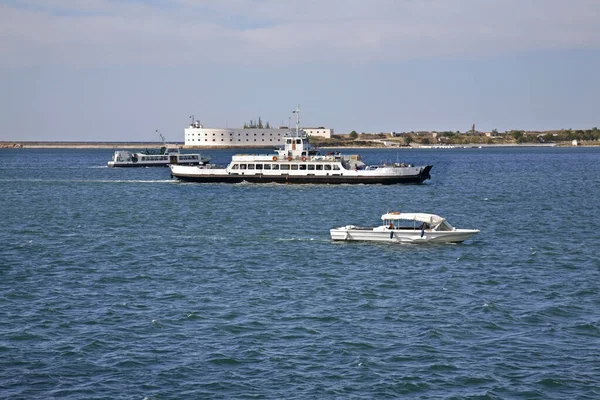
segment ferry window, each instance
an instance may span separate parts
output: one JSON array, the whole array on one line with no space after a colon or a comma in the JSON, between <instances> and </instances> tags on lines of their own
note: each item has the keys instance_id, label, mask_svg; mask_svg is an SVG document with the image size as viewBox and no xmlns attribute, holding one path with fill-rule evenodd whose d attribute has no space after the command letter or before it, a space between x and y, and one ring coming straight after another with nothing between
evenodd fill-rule
<instances>
[{"instance_id":1,"label":"ferry window","mask_svg":"<svg viewBox=\"0 0 600 400\"><path fill-rule=\"evenodd\" d=\"M277 164L273 164L271 167L272 170L279 170L279 165Z\"/></svg>"},{"instance_id":2,"label":"ferry window","mask_svg":"<svg viewBox=\"0 0 600 400\"><path fill-rule=\"evenodd\" d=\"M302 143L301 139L296 139L296 144L301 144Z\"/></svg>"},{"instance_id":3,"label":"ferry window","mask_svg":"<svg viewBox=\"0 0 600 400\"><path fill-rule=\"evenodd\" d=\"M315 165L311 164L308 165L308 170L315 170Z\"/></svg>"},{"instance_id":4,"label":"ferry window","mask_svg":"<svg viewBox=\"0 0 600 400\"><path fill-rule=\"evenodd\" d=\"M339 165L335 164L333 166L333 170L340 170L340 169Z\"/></svg>"},{"instance_id":5,"label":"ferry window","mask_svg":"<svg viewBox=\"0 0 600 400\"><path fill-rule=\"evenodd\" d=\"M291 164L291 169L294 170L298 170L299 168L298 164L293 164L292 166Z\"/></svg>"},{"instance_id":6,"label":"ferry window","mask_svg":"<svg viewBox=\"0 0 600 400\"><path fill-rule=\"evenodd\" d=\"M255 165L253 164L248 164L248 169L255 169Z\"/></svg>"},{"instance_id":7,"label":"ferry window","mask_svg":"<svg viewBox=\"0 0 600 400\"><path fill-rule=\"evenodd\" d=\"M301 170L305 170L307 169L307 165L305 164L300 164L299 169Z\"/></svg>"},{"instance_id":8,"label":"ferry window","mask_svg":"<svg viewBox=\"0 0 600 400\"><path fill-rule=\"evenodd\" d=\"M240 169L244 169L243 170L247 169L246 166L247 168L246 164L240 164Z\"/></svg>"},{"instance_id":9,"label":"ferry window","mask_svg":"<svg viewBox=\"0 0 600 400\"><path fill-rule=\"evenodd\" d=\"M291 140L292 139L287 139L287 142L285 143L290 144L292 143Z\"/></svg>"},{"instance_id":10,"label":"ferry window","mask_svg":"<svg viewBox=\"0 0 600 400\"><path fill-rule=\"evenodd\" d=\"M329 164L325 164L324 166L324 170L331 170L331 165Z\"/></svg>"},{"instance_id":11,"label":"ferry window","mask_svg":"<svg viewBox=\"0 0 600 400\"><path fill-rule=\"evenodd\" d=\"M290 165L288 164L282 164L281 166L281 170L288 170L290 169Z\"/></svg>"},{"instance_id":12,"label":"ferry window","mask_svg":"<svg viewBox=\"0 0 600 400\"><path fill-rule=\"evenodd\" d=\"M261 170L259 169L263 169L263 165L261 164L256 164L256 169Z\"/></svg>"},{"instance_id":13,"label":"ferry window","mask_svg":"<svg viewBox=\"0 0 600 400\"><path fill-rule=\"evenodd\" d=\"M269 164L265 164L263 167L264 170L269 170L271 169L271 165Z\"/></svg>"},{"instance_id":14,"label":"ferry window","mask_svg":"<svg viewBox=\"0 0 600 400\"><path fill-rule=\"evenodd\" d=\"M234 164L232 167L232 169L236 169L235 170L239 169L239 165L238 164Z\"/></svg>"},{"instance_id":15,"label":"ferry window","mask_svg":"<svg viewBox=\"0 0 600 400\"><path fill-rule=\"evenodd\" d=\"M316 170L323 170L323 165L319 165L321 164L317 165L316 166Z\"/></svg>"}]
</instances>

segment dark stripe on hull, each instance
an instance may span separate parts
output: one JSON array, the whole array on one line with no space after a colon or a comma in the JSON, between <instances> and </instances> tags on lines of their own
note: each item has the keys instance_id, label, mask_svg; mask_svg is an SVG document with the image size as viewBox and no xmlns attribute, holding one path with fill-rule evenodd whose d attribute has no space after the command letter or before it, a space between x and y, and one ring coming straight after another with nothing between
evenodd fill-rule
<instances>
[{"instance_id":1,"label":"dark stripe on hull","mask_svg":"<svg viewBox=\"0 0 600 400\"><path fill-rule=\"evenodd\" d=\"M311 175L307 176L283 175L274 176L270 175L223 175L219 176L205 175L197 175L193 176L185 175L180 176L172 175L176 178L183 181L205 183L240 183L244 182L255 183L307 184L407 184L418 184L430 178L429 172L433 166L426 166L419 175L405 176L355 177L338 175L320 176Z\"/></svg>"}]
</instances>

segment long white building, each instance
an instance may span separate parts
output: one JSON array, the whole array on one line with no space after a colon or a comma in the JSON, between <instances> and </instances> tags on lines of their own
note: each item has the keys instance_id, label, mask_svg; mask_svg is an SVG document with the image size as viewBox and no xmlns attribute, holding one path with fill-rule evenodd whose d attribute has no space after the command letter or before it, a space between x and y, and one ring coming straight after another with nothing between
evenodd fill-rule
<instances>
[{"instance_id":1,"label":"long white building","mask_svg":"<svg viewBox=\"0 0 600 400\"><path fill-rule=\"evenodd\" d=\"M259 128L243 129L215 128L205 128L197 121L195 121L184 130L185 139L184 143L186 147L219 147L223 146L248 147L268 147L282 145L284 144L284 137L289 130L287 127L276 129L263 129ZM330 137L334 129L321 128L308 128L302 129L310 136L317 136Z\"/></svg>"}]
</instances>

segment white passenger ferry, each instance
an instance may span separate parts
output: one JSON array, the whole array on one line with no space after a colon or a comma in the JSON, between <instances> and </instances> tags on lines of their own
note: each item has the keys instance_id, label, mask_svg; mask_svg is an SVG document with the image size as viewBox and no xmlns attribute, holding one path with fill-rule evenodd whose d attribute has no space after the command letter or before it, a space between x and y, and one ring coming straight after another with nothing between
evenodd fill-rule
<instances>
[{"instance_id":1,"label":"white passenger ferry","mask_svg":"<svg viewBox=\"0 0 600 400\"><path fill-rule=\"evenodd\" d=\"M191 154L181 153L178 145L166 144L162 135L160 136L164 144L159 149L153 150L146 150L139 152L132 152L123 150L115 151L112 160L108 162L108 167L146 167L157 166L180 165L206 165L210 160L210 158L204 158L199 154Z\"/></svg>"},{"instance_id":2,"label":"white passenger ferry","mask_svg":"<svg viewBox=\"0 0 600 400\"><path fill-rule=\"evenodd\" d=\"M183 181L238 183L244 182L259 183L338 184L380 184L421 183L430 177L431 165L416 166L397 163L372 166L364 164L360 155L345 155L334 153L321 154L310 145L308 136L299 129L299 109L296 109L296 130L287 134L284 146L273 154L255 155L234 155L230 163L225 167L213 165L187 166L170 164L171 176Z\"/></svg>"}]
</instances>

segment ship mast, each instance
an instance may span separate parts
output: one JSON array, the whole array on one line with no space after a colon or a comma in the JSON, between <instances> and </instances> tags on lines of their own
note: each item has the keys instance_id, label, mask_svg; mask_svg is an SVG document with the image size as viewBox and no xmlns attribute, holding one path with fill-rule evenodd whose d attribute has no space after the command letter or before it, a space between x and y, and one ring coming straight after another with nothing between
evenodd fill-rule
<instances>
[{"instance_id":1,"label":"ship mast","mask_svg":"<svg viewBox=\"0 0 600 400\"><path fill-rule=\"evenodd\" d=\"M296 114L296 137L300 136L299 135L299 131L300 116L300 109L298 104L296 110L295 110L292 112Z\"/></svg>"}]
</instances>

